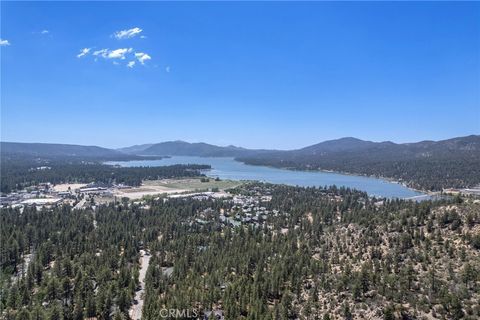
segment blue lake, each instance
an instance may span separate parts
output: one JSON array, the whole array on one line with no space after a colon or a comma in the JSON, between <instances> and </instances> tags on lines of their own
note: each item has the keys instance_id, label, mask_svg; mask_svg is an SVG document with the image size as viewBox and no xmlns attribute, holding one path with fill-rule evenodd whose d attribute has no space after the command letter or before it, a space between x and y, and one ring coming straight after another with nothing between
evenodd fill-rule
<instances>
[{"instance_id":1,"label":"blue lake","mask_svg":"<svg viewBox=\"0 0 480 320\"><path fill-rule=\"evenodd\" d=\"M157 160L121 161L114 161L106 162L106 164L128 167L151 166L161 166L177 164L205 164L210 165L213 169L204 171L206 175L212 177L219 177L220 179L243 180L255 180L278 184L282 184L304 186L328 186L332 185L349 187L364 191L371 195L392 198L408 198L422 195L422 193L413 190L399 184L380 179L368 177L317 171L297 171L260 166L247 165L236 161L232 158L173 156L174 157Z\"/></svg>"}]
</instances>

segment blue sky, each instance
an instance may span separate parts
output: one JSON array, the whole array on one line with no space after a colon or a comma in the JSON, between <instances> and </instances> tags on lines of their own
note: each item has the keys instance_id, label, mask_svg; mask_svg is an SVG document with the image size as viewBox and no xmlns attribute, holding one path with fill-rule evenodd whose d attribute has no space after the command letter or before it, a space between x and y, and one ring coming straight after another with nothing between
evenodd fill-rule
<instances>
[{"instance_id":1,"label":"blue sky","mask_svg":"<svg viewBox=\"0 0 480 320\"><path fill-rule=\"evenodd\" d=\"M116 147L178 139L189 141L260 148L297 148L325 140L348 136L377 141L409 142L427 139L433 140L480 133L480 3L410 2L353 3L221 2L194 3L126 2L45 3L5 2L1 4L1 132L3 141L71 143ZM90 50L84 56L78 57L84 47ZM126 66L133 61L133 68Z\"/></svg>"}]
</instances>

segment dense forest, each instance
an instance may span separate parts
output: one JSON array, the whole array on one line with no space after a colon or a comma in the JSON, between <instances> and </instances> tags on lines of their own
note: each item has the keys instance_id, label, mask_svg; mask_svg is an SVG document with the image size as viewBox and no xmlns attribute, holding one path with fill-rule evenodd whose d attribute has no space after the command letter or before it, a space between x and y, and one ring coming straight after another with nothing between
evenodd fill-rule
<instances>
[{"instance_id":1,"label":"dense forest","mask_svg":"<svg viewBox=\"0 0 480 320\"><path fill-rule=\"evenodd\" d=\"M219 218L220 214L236 214L242 210L230 199L169 198L132 203L126 202L97 206L93 209L73 210L69 206L39 210L1 209L1 305L3 319L82 319L95 316L99 319L126 319L138 283L139 249L149 250L152 258L147 273L143 319L159 319L162 309L196 309L202 316L218 311L227 319L418 319L425 317L443 319L478 319L480 315L480 204L472 199L459 197L433 202L420 202L369 198L365 193L342 188L301 188L261 184L248 184L231 191L235 195L263 199L259 204L271 213L260 224L225 225Z\"/></svg>"},{"instance_id":2,"label":"dense forest","mask_svg":"<svg viewBox=\"0 0 480 320\"><path fill-rule=\"evenodd\" d=\"M152 180L164 178L181 177L189 177L202 175L201 170L210 169L209 165L176 165L157 167L117 167L103 164L97 161L86 161L75 159L68 159L63 158L46 160L26 158L18 158L2 157L0 169L1 179L1 192L6 193L40 183L47 182L55 184L70 182L78 182L85 183L96 182L124 184L132 186L139 186L143 180Z\"/></svg>"},{"instance_id":3,"label":"dense forest","mask_svg":"<svg viewBox=\"0 0 480 320\"><path fill-rule=\"evenodd\" d=\"M381 161L370 159L363 159L354 157L341 159L324 157L317 159L307 158L292 160L285 160L281 158L254 157L256 158L240 158L237 160L253 165L263 165L300 170L326 170L371 176L390 178L404 183L410 187L420 190L435 191L440 191L445 188L463 188L477 186L480 182L480 159L473 158L455 159L425 159L403 160L389 160Z\"/></svg>"}]
</instances>

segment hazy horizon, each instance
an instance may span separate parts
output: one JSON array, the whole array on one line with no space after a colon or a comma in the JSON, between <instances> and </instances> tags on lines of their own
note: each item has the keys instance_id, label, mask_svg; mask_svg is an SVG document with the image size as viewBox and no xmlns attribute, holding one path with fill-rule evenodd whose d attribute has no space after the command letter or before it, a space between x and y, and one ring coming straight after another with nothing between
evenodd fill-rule
<instances>
[{"instance_id":1,"label":"hazy horizon","mask_svg":"<svg viewBox=\"0 0 480 320\"><path fill-rule=\"evenodd\" d=\"M354 137L364 140L402 143L426 140L440 140L480 133L480 3L398 2L350 3L317 2L299 3L213 3L117 3L1 2L1 141L63 143L117 148L140 144L176 140L253 148L294 149L342 137Z\"/></svg>"}]
</instances>

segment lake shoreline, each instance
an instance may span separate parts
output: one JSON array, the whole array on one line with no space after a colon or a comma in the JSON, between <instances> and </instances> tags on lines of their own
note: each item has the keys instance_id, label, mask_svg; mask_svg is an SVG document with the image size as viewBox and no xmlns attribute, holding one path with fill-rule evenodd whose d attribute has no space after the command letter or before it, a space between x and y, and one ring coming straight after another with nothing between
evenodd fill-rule
<instances>
[{"instance_id":1,"label":"lake shoreline","mask_svg":"<svg viewBox=\"0 0 480 320\"><path fill-rule=\"evenodd\" d=\"M183 156L172 156L173 157L155 161L113 161L105 162L105 164L125 166L163 166L177 164L206 164L211 166L210 170L204 173L208 176L222 179L263 181L274 184L281 184L306 187L315 187L331 186L344 187L365 192L371 197L382 198L389 198L406 199L419 196L428 196L432 193L414 189L408 186L404 183L387 178L370 176L358 174L338 172L327 170L302 170L295 168L282 168L270 166L247 164L232 157L205 157Z\"/></svg>"},{"instance_id":2,"label":"lake shoreline","mask_svg":"<svg viewBox=\"0 0 480 320\"><path fill-rule=\"evenodd\" d=\"M382 176L374 175L370 175L358 173L354 173L341 171L328 170L324 169L300 169L293 167L278 167L269 165L257 164L252 164L241 161L234 158L234 161L240 162L246 165L253 166L268 167L268 168L288 170L290 171L311 172L318 172L331 173L351 176L371 178L382 180L386 182L398 184L413 191L427 195L438 195L441 191L435 191L419 189L410 186L406 183L392 178Z\"/></svg>"}]
</instances>

